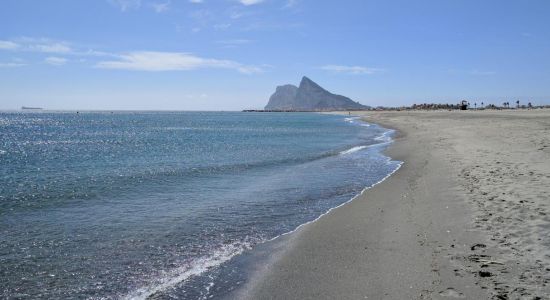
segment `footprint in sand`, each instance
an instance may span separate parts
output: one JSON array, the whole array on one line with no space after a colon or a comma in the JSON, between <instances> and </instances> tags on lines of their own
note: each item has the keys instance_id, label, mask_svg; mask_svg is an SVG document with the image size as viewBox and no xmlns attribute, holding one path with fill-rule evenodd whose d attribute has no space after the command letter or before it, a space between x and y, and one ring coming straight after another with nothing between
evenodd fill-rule
<instances>
[{"instance_id":1,"label":"footprint in sand","mask_svg":"<svg viewBox=\"0 0 550 300\"><path fill-rule=\"evenodd\" d=\"M461 298L465 298L465 296L461 293L452 288L449 288L444 291L440 292L439 295L443 297Z\"/></svg>"}]
</instances>

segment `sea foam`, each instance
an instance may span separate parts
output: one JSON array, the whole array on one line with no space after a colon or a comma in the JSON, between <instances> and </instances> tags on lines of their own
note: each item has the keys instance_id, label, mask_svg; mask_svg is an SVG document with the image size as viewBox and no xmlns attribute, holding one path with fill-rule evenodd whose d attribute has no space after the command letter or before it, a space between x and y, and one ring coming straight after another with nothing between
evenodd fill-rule
<instances>
[{"instance_id":1,"label":"sea foam","mask_svg":"<svg viewBox=\"0 0 550 300\"><path fill-rule=\"evenodd\" d=\"M340 152L341 155L344 155L352 153L359 151L368 147L369 146L356 146L354 147L353 147L347 150L343 151Z\"/></svg>"},{"instance_id":2,"label":"sea foam","mask_svg":"<svg viewBox=\"0 0 550 300\"><path fill-rule=\"evenodd\" d=\"M247 242L238 242L222 246L210 255L196 259L187 264L167 272L155 279L149 284L139 288L122 297L122 299L128 299L137 300L146 299L155 294L174 287L193 276L199 275L228 261L235 256L240 254L246 250L251 249L251 244ZM211 282L207 287L207 291L214 285Z\"/></svg>"}]
</instances>

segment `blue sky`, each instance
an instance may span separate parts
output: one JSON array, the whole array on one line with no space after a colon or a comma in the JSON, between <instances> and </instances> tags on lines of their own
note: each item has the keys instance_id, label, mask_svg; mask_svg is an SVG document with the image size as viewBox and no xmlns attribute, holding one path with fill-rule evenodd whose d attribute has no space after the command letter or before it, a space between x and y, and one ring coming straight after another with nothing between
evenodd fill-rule
<instances>
[{"instance_id":1,"label":"blue sky","mask_svg":"<svg viewBox=\"0 0 550 300\"><path fill-rule=\"evenodd\" d=\"M489 103L501 103L506 100L550 104L550 0L476 0L394 0L375 1L251 0L3 0L0 5L0 109L17 109L23 105L59 109L237 110L263 107L278 84L297 83L304 74L331 91L368 105L406 105L422 102L456 102L461 99Z\"/></svg>"}]
</instances>

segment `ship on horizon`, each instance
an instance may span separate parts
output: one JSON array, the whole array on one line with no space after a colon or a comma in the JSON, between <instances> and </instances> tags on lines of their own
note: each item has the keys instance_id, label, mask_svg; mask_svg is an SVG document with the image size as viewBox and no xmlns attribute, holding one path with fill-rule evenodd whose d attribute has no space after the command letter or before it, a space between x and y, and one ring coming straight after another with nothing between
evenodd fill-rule
<instances>
[{"instance_id":1,"label":"ship on horizon","mask_svg":"<svg viewBox=\"0 0 550 300\"><path fill-rule=\"evenodd\" d=\"M39 107L29 107L23 106L22 105L21 110L43 110L43 108Z\"/></svg>"}]
</instances>

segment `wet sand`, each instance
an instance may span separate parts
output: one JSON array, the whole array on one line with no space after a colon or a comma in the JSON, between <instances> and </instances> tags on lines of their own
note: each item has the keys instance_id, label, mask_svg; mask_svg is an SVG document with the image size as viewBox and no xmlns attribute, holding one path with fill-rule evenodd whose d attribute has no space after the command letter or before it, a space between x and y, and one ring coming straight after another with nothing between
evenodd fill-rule
<instances>
[{"instance_id":1,"label":"wet sand","mask_svg":"<svg viewBox=\"0 0 550 300\"><path fill-rule=\"evenodd\" d=\"M405 162L400 170L383 182L365 192L353 201L332 211L315 222L304 226L295 232L267 269L257 276L245 294L252 299L455 299L549 299L550 288L550 110L513 111L357 112L368 121L397 129L396 141L386 152L393 158Z\"/></svg>"}]
</instances>

